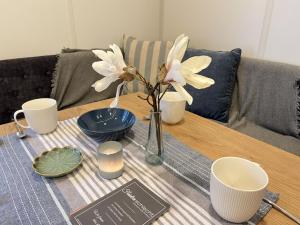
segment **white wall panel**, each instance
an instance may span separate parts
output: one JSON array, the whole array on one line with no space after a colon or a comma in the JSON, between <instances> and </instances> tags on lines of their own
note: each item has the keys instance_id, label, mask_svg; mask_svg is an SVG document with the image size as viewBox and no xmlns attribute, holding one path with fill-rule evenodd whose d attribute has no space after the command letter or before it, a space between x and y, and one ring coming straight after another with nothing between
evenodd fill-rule
<instances>
[{"instance_id":1,"label":"white wall panel","mask_svg":"<svg viewBox=\"0 0 300 225\"><path fill-rule=\"evenodd\" d=\"M24 1L16 0L0 0L0 59L34 56L40 55L53 54L59 52L62 47L70 45L72 43L70 34L67 4L67 0L28 0Z\"/></svg>"},{"instance_id":2,"label":"white wall panel","mask_svg":"<svg viewBox=\"0 0 300 225\"><path fill-rule=\"evenodd\" d=\"M137 38L150 39L155 39L159 38L160 10L159 11L160 0L91 0L87 1L77 0L73 0L75 31L77 35L77 47L82 48L105 47L112 43L120 44L121 38L124 33L136 36Z\"/></svg>"},{"instance_id":3,"label":"white wall panel","mask_svg":"<svg viewBox=\"0 0 300 225\"><path fill-rule=\"evenodd\" d=\"M264 58L272 60L277 61L300 65L300 12L299 14L300 6L300 0L284 0L286 1L279 0L275 0L274 3L271 23L269 28L268 37L266 44L266 49L264 54Z\"/></svg>"},{"instance_id":4,"label":"white wall panel","mask_svg":"<svg viewBox=\"0 0 300 225\"><path fill-rule=\"evenodd\" d=\"M148 39L156 39L160 37L159 33L161 28L160 22L160 0L90 0L88 1L80 0L0 0L0 60L4 59L34 56L52 54L58 53L64 47L81 48L105 47L114 42L119 44L123 33L133 35L139 38Z\"/></svg>"},{"instance_id":5,"label":"white wall panel","mask_svg":"<svg viewBox=\"0 0 300 225\"><path fill-rule=\"evenodd\" d=\"M266 0L209 0L211 1L203 0L164 0L164 24L163 35L164 39L172 39L181 33L185 33L190 37L191 41L190 46L218 50L229 50L238 47L243 48L243 55L254 56L257 54L258 50L266 7Z\"/></svg>"}]
</instances>

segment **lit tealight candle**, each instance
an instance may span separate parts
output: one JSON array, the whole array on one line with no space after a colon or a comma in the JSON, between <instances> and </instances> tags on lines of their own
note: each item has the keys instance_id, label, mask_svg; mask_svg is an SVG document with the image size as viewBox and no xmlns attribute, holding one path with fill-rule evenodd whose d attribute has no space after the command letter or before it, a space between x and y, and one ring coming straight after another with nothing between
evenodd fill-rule
<instances>
[{"instance_id":1,"label":"lit tealight candle","mask_svg":"<svg viewBox=\"0 0 300 225\"><path fill-rule=\"evenodd\" d=\"M97 155L99 167L99 173L102 178L109 179L113 179L118 177L122 175L124 166L123 159L123 152L121 143L114 141L109 141L101 144L98 148Z\"/></svg>"}]
</instances>

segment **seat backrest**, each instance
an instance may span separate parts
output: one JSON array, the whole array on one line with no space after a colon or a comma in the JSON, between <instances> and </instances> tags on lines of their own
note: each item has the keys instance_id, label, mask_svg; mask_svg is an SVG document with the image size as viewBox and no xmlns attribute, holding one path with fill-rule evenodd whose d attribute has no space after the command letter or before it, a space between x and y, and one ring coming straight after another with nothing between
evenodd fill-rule
<instances>
[{"instance_id":1,"label":"seat backrest","mask_svg":"<svg viewBox=\"0 0 300 225\"><path fill-rule=\"evenodd\" d=\"M272 62L264 60L243 57L240 64L237 77L237 83L235 93L233 100L232 107L237 109L239 118L246 117L246 119L254 122L257 124L283 134L299 137L300 119L300 66L296 66L282 63Z\"/></svg>"},{"instance_id":2,"label":"seat backrest","mask_svg":"<svg viewBox=\"0 0 300 225\"><path fill-rule=\"evenodd\" d=\"M51 90L51 84L52 74L55 68L55 65L57 61L57 55L51 55L49 56L45 56L35 57L4 60L0 61L0 124L10 122L14 111L21 108L22 104L27 101L36 98L49 97Z\"/></svg>"}]
</instances>

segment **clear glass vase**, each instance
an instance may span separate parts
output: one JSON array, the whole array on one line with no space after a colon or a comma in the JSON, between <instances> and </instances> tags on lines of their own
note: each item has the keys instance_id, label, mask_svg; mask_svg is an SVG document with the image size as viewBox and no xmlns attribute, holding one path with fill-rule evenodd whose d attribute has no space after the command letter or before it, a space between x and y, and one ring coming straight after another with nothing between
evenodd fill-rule
<instances>
[{"instance_id":1,"label":"clear glass vase","mask_svg":"<svg viewBox=\"0 0 300 225\"><path fill-rule=\"evenodd\" d=\"M164 157L164 149L163 142L162 129L161 112L155 112L151 111L150 118L149 129L148 134L148 138L146 146L146 154L145 158L146 162L152 165L159 165L163 163Z\"/></svg>"}]
</instances>

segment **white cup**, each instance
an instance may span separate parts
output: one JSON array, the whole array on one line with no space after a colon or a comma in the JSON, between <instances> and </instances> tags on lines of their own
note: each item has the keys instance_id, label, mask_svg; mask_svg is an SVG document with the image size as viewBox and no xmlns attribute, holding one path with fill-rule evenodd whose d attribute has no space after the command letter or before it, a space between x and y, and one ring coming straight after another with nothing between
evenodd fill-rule
<instances>
[{"instance_id":1,"label":"white cup","mask_svg":"<svg viewBox=\"0 0 300 225\"><path fill-rule=\"evenodd\" d=\"M39 98L41 99L36 99L25 102L22 106L22 109L15 112L14 115L14 119L18 125L24 128L30 128L34 130L36 132L40 134L44 134L49 133L55 130L57 126L58 117L57 112L57 105L56 100L49 98ZM25 114L25 118L28 124L28 126L23 125L17 121L17 116L20 112Z\"/></svg>"},{"instance_id":2,"label":"white cup","mask_svg":"<svg viewBox=\"0 0 300 225\"><path fill-rule=\"evenodd\" d=\"M225 157L217 160L212 164L211 171L210 190L210 194L212 205L216 212L224 219L235 223L239 223L247 221L256 213L260 206L263 198L265 194L269 179L266 173L258 164L242 158L234 157Z\"/></svg>"},{"instance_id":3,"label":"white cup","mask_svg":"<svg viewBox=\"0 0 300 225\"><path fill-rule=\"evenodd\" d=\"M179 122L183 119L185 110L186 102L186 100L177 92L166 92L164 96L162 98L160 102L160 108L162 112L161 114L162 118L163 121L170 124L175 124Z\"/></svg>"}]
</instances>

